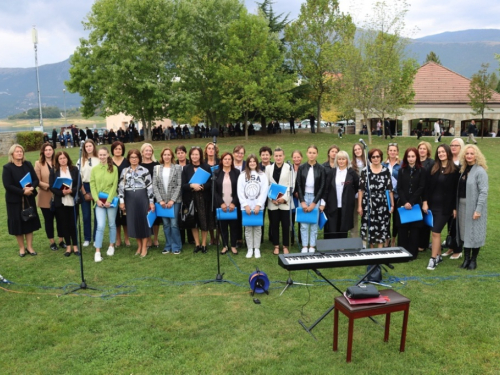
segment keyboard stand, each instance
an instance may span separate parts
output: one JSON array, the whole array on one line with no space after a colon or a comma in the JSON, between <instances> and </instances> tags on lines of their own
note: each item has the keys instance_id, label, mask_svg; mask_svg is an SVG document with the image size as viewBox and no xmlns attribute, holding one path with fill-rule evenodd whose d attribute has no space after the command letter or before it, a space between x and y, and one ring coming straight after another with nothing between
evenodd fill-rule
<instances>
[{"instance_id":1,"label":"keyboard stand","mask_svg":"<svg viewBox=\"0 0 500 375\"><path fill-rule=\"evenodd\" d=\"M332 311L333 311L336 305L333 305L327 309L310 327L307 327L301 319L298 320L298 322L305 330L307 332L317 341L317 338L313 335L312 331L315 327L318 324ZM335 289L339 292L342 297L344 293L338 288L324 276L321 272L316 269L312 269L316 274L322 278ZM376 265L372 265L371 267L365 274L355 285L358 285L375 270ZM373 322L380 325L376 320L371 317L369 317Z\"/></svg>"}]
</instances>

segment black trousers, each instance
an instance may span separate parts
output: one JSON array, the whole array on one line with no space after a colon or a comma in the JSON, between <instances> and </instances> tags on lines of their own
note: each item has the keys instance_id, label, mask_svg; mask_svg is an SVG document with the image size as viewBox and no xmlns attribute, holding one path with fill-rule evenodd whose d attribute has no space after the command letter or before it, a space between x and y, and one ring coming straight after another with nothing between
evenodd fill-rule
<instances>
[{"instance_id":1,"label":"black trousers","mask_svg":"<svg viewBox=\"0 0 500 375\"><path fill-rule=\"evenodd\" d=\"M336 226L331 224L335 221L331 220L328 220L325 225L324 230L324 239L334 239L347 238L348 234L348 232L341 232L342 216L342 208L337 208L337 210L335 214L336 216Z\"/></svg>"},{"instance_id":2,"label":"black trousers","mask_svg":"<svg viewBox=\"0 0 500 375\"><path fill-rule=\"evenodd\" d=\"M237 242L243 242L243 234L242 215L242 210L240 209L238 209L237 223L236 232L236 238Z\"/></svg>"},{"instance_id":3,"label":"black trousers","mask_svg":"<svg viewBox=\"0 0 500 375\"><path fill-rule=\"evenodd\" d=\"M54 237L54 218L56 218L56 214L55 211L51 211L50 208L41 208L42 213L44 218L44 226L46 234L48 239L53 239ZM60 222L61 221L56 219L56 221L58 237L62 238L62 232Z\"/></svg>"},{"instance_id":4,"label":"black trousers","mask_svg":"<svg viewBox=\"0 0 500 375\"><path fill-rule=\"evenodd\" d=\"M278 210L269 210L269 216L271 231L270 236L272 242L274 246L279 246L280 242L279 235L280 231L279 229L281 223L282 237L283 241L282 242L283 246L289 246L290 242L290 211L277 209Z\"/></svg>"},{"instance_id":5,"label":"black trousers","mask_svg":"<svg viewBox=\"0 0 500 375\"><path fill-rule=\"evenodd\" d=\"M228 247L236 247L237 238L237 234L238 220L220 220L218 222L222 236L223 246Z\"/></svg>"},{"instance_id":6,"label":"black trousers","mask_svg":"<svg viewBox=\"0 0 500 375\"><path fill-rule=\"evenodd\" d=\"M398 235L398 246L402 247L412 254L414 260L416 259L418 254L418 246L420 230L423 224L421 221L415 223L403 224L399 226Z\"/></svg>"},{"instance_id":7,"label":"black trousers","mask_svg":"<svg viewBox=\"0 0 500 375\"><path fill-rule=\"evenodd\" d=\"M56 217L58 222L61 223L61 234L63 234L63 237L67 246L74 245L75 247L78 243L77 238L76 222L78 219L78 207L68 206L62 206L57 208L56 209ZM76 218L75 215L75 208L76 210Z\"/></svg>"},{"instance_id":8,"label":"black trousers","mask_svg":"<svg viewBox=\"0 0 500 375\"><path fill-rule=\"evenodd\" d=\"M187 233L187 242L190 243L194 243L194 238L191 229L180 229L181 239L181 243L184 245L186 242L185 238Z\"/></svg>"}]
</instances>

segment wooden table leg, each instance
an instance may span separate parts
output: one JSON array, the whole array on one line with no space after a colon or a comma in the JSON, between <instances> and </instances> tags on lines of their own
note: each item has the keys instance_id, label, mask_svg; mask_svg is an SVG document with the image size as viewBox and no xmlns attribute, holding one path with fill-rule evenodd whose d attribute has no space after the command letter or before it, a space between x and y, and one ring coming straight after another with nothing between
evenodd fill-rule
<instances>
[{"instance_id":1,"label":"wooden table leg","mask_svg":"<svg viewBox=\"0 0 500 375\"><path fill-rule=\"evenodd\" d=\"M337 351L338 349L338 316L339 318L338 310L336 307L334 310L334 323L333 342L333 351Z\"/></svg>"},{"instance_id":2,"label":"wooden table leg","mask_svg":"<svg viewBox=\"0 0 500 375\"><path fill-rule=\"evenodd\" d=\"M409 311L409 303L404 310L403 324L401 338L400 348L400 352L404 352L405 350L405 343L406 339L407 327Z\"/></svg>"},{"instance_id":3,"label":"wooden table leg","mask_svg":"<svg viewBox=\"0 0 500 375\"><path fill-rule=\"evenodd\" d=\"M387 313L386 316L385 329L384 338L384 342L388 342L389 338L390 323L391 317L391 313Z\"/></svg>"},{"instance_id":4,"label":"wooden table leg","mask_svg":"<svg viewBox=\"0 0 500 375\"><path fill-rule=\"evenodd\" d=\"M354 319L351 317L349 317L348 332L347 354L347 356L346 362L351 362L352 351L353 335L353 331Z\"/></svg>"}]
</instances>

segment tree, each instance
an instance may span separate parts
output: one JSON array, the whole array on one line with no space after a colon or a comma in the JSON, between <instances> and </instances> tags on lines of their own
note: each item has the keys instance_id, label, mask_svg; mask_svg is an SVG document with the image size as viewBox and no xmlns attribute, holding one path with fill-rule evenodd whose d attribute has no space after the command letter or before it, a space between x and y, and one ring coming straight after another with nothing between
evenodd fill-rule
<instances>
[{"instance_id":1,"label":"tree","mask_svg":"<svg viewBox=\"0 0 500 375\"><path fill-rule=\"evenodd\" d=\"M427 54L426 58L425 63L432 62L434 62L440 65L442 65L442 64L439 57L435 52L431 51Z\"/></svg>"},{"instance_id":2,"label":"tree","mask_svg":"<svg viewBox=\"0 0 500 375\"><path fill-rule=\"evenodd\" d=\"M468 96L470 100L470 105L473 111L471 112L475 115L481 115L481 139L484 135L484 114L485 110L492 110L488 105L488 103L492 98L494 92L491 87L494 86L496 75L494 77L493 73L488 73L489 64L483 63L480 70L472 76Z\"/></svg>"},{"instance_id":3,"label":"tree","mask_svg":"<svg viewBox=\"0 0 500 375\"><path fill-rule=\"evenodd\" d=\"M70 80L65 82L70 92L78 92L82 97L82 114L86 117L92 116L98 108L102 108L104 116L122 112L142 121L145 131L145 139L150 140L153 121L167 117L173 79L176 75L175 57L182 39L176 31L180 29L174 2L167 0L102 0L94 3L91 12L83 23L85 29L90 31L88 39L82 39L70 61Z\"/></svg>"},{"instance_id":4,"label":"tree","mask_svg":"<svg viewBox=\"0 0 500 375\"><path fill-rule=\"evenodd\" d=\"M350 16L340 12L338 0L307 0L301 7L298 19L287 26L285 30L285 37L289 47L287 56L291 63L293 68L304 82L312 87L312 100L315 104L316 116L319 125L321 120L321 108L326 95L332 91L334 84L334 75L337 70L336 63L342 53L345 44L352 40L354 36L355 28Z\"/></svg>"},{"instance_id":5,"label":"tree","mask_svg":"<svg viewBox=\"0 0 500 375\"><path fill-rule=\"evenodd\" d=\"M348 112L354 108L362 114L364 123L368 125L369 115L376 114L383 120L388 114L399 115L403 109L411 106L411 101L414 97L413 82L418 66L414 60L405 58L405 49L407 40L401 36L404 28L404 19L407 9L405 2L399 8L389 7L383 2L375 4L373 19L377 21L367 23L354 44L347 48L341 58L342 68L338 83L338 100L342 112ZM369 143L371 143L371 127L368 126Z\"/></svg>"}]
</instances>

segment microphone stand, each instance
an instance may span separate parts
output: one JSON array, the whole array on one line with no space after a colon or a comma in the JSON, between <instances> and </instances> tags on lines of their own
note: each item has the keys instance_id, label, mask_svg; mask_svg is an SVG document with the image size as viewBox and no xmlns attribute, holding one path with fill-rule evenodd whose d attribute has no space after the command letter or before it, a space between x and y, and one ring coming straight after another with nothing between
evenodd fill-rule
<instances>
[{"instance_id":1,"label":"microphone stand","mask_svg":"<svg viewBox=\"0 0 500 375\"><path fill-rule=\"evenodd\" d=\"M289 182L289 187L288 185L289 193L288 205L289 213L289 240L291 245L292 231L293 226L292 221L292 211L291 207L293 196L293 176L294 170L289 161L287 161L287 165L290 167ZM312 286L312 284L300 283L294 282L291 276L291 271L289 271L289 276L286 282L280 282L286 284L283 290L281 291L280 296L287 290L289 286L295 285Z\"/></svg>"},{"instance_id":2,"label":"microphone stand","mask_svg":"<svg viewBox=\"0 0 500 375\"><path fill-rule=\"evenodd\" d=\"M80 266L81 282L80 286L62 294L65 295L73 293L79 290L88 290L86 289L95 290L99 290L88 286L85 280L84 274L83 257L82 239L81 226L81 215L77 215L78 204L80 203L80 191L82 183L81 179L81 175L80 171L82 167L82 153L84 142L80 143L79 159L79 163L80 169L78 173L77 188L77 193L74 198L74 218L76 230L78 235L77 239L77 243L80 254L79 258Z\"/></svg>"}]
</instances>

